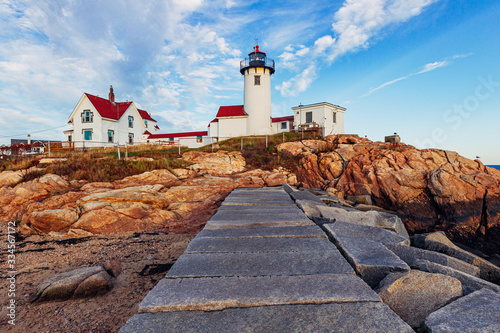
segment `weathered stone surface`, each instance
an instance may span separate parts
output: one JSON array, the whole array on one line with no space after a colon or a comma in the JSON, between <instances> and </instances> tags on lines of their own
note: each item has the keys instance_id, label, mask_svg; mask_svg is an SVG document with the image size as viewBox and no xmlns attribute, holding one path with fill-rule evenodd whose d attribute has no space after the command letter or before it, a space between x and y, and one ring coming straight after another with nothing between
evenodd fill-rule
<instances>
[{"instance_id":1,"label":"weathered stone surface","mask_svg":"<svg viewBox=\"0 0 500 333\"><path fill-rule=\"evenodd\" d=\"M233 191L224 201L221 206L236 205L283 205L296 206L292 199L283 191L239 191L237 192Z\"/></svg>"},{"instance_id":2,"label":"weathered stone surface","mask_svg":"<svg viewBox=\"0 0 500 333\"><path fill-rule=\"evenodd\" d=\"M265 306L285 304L317 304L335 302L353 302L364 301L379 302L380 298L359 277L349 274L320 274L314 275L279 276L196 278L170 279L162 279L139 305L139 312L154 312L196 310L211 311L234 307L242 307Z\"/></svg>"},{"instance_id":3,"label":"weathered stone surface","mask_svg":"<svg viewBox=\"0 0 500 333\"><path fill-rule=\"evenodd\" d=\"M347 196L346 199L347 200L354 202L356 204L373 205L372 201L370 196L366 195L349 195L351 196Z\"/></svg>"},{"instance_id":4,"label":"weathered stone surface","mask_svg":"<svg viewBox=\"0 0 500 333\"><path fill-rule=\"evenodd\" d=\"M65 208L63 209L47 210L35 212L31 214L31 226L35 231L43 233L47 233L51 231L60 231L65 229L68 230L70 226L78 220L79 216L75 208Z\"/></svg>"},{"instance_id":5,"label":"weathered stone surface","mask_svg":"<svg viewBox=\"0 0 500 333\"><path fill-rule=\"evenodd\" d=\"M121 180L115 181L114 184L117 189L129 187L133 187L147 185L162 185L168 187L176 185L180 185L181 183L177 177L166 169L159 169L142 173L142 174L127 177Z\"/></svg>"},{"instance_id":6,"label":"weathered stone surface","mask_svg":"<svg viewBox=\"0 0 500 333\"><path fill-rule=\"evenodd\" d=\"M500 284L500 267L496 266L484 259L462 249L452 243L443 232L436 232L426 235L419 235L419 237L424 237L424 247L429 250L440 252L456 258L478 267L480 271L479 277L485 280L498 284ZM421 244L421 241L416 243Z\"/></svg>"},{"instance_id":7,"label":"weathered stone surface","mask_svg":"<svg viewBox=\"0 0 500 333\"><path fill-rule=\"evenodd\" d=\"M429 260L418 259L413 263L411 267L419 270L428 272L433 273L438 273L447 275L455 278L462 283L463 294L467 295L480 289L485 288L492 290L500 294L500 286L484 280L462 272L452 268L428 261Z\"/></svg>"},{"instance_id":8,"label":"weathered stone surface","mask_svg":"<svg viewBox=\"0 0 500 333\"><path fill-rule=\"evenodd\" d=\"M322 206L326 206L326 204L317 196L306 190L301 190L303 191L295 191L290 193L290 195L295 201L300 200L308 200L308 201L316 203L316 205Z\"/></svg>"},{"instance_id":9,"label":"weathered stone surface","mask_svg":"<svg viewBox=\"0 0 500 333\"><path fill-rule=\"evenodd\" d=\"M418 328L424 321L428 315L457 298L462 296L462 287L460 281L454 278L440 274L435 274L413 270L406 274L391 274L382 280L377 288L377 292L384 302L386 304L407 323L414 328Z\"/></svg>"},{"instance_id":10,"label":"weathered stone surface","mask_svg":"<svg viewBox=\"0 0 500 333\"><path fill-rule=\"evenodd\" d=\"M207 237L242 238L257 238L262 237L266 238L277 237L281 237L300 238L304 237L308 238L313 237L326 238L325 233L317 226L312 225L310 226L282 227L259 228L249 229L232 228L234 229L212 229L214 230L206 229L202 230L197 236L197 238Z\"/></svg>"},{"instance_id":11,"label":"weathered stone surface","mask_svg":"<svg viewBox=\"0 0 500 333\"><path fill-rule=\"evenodd\" d=\"M327 145L326 141L318 140L302 140L300 141L290 142L286 142L278 145L277 149L280 152L289 154L293 156L297 156L301 155L305 153L310 153L319 149L324 149Z\"/></svg>"},{"instance_id":12,"label":"weathered stone surface","mask_svg":"<svg viewBox=\"0 0 500 333\"><path fill-rule=\"evenodd\" d=\"M180 180L181 180L198 177L200 175L196 172L188 169L179 168L177 168L172 170L174 175Z\"/></svg>"},{"instance_id":13,"label":"weathered stone surface","mask_svg":"<svg viewBox=\"0 0 500 333\"><path fill-rule=\"evenodd\" d=\"M374 205L357 204L353 207L357 210L364 211L377 211L395 215L396 213L392 211L390 211Z\"/></svg>"},{"instance_id":14,"label":"weathered stone surface","mask_svg":"<svg viewBox=\"0 0 500 333\"><path fill-rule=\"evenodd\" d=\"M317 208L316 206L316 202L315 202L308 200L296 200L296 202L297 206L301 209L308 218L312 219L315 217L321 217L321 213L320 212Z\"/></svg>"},{"instance_id":15,"label":"weathered stone surface","mask_svg":"<svg viewBox=\"0 0 500 333\"><path fill-rule=\"evenodd\" d=\"M324 224L323 227L327 234L335 235L339 237L350 237L369 240L381 243L386 246L396 244L407 246L410 246L410 241L407 239L389 230L380 228L344 222L338 221L331 224Z\"/></svg>"},{"instance_id":16,"label":"weathered stone surface","mask_svg":"<svg viewBox=\"0 0 500 333\"><path fill-rule=\"evenodd\" d=\"M332 233L335 243L346 258L356 271L367 284L374 289L388 274L396 272L406 272L410 270L409 266L395 255L383 245L381 243L359 238L347 237L340 237L333 232Z\"/></svg>"},{"instance_id":17,"label":"weathered stone surface","mask_svg":"<svg viewBox=\"0 0 500 333\"><path fill-rule=\"evenodd\" d=\"M364 332L368 333L383 332L392 333L415 332L382 302L355 302L353 303L335 303L316 305L285 305L229 309L218 311L185 311L137 314L128 320L126 325L118 332L122 333L143 332L233 332L237 333L248 332L326 332Z\"/></svg>"},{"instance_id":18,"label":"weathered stone surface","mask_svg":"<svg viewBox=\"0 0 500 333\"><path fill-rule=\"evenodd\" d=\"M88 202L107 202L111 203L132 202L138 202L162 208L167 206L168 202L163 194L158 192L164 187L161 185L145 185L143 186L138 186L92 194L84 197L80 200L80 204L84 204Z\"/></svg>"},{"instance_id":19,"label":"weathered stone surface","mask_svg":"<svg viewBox=\"0 0 500 333\"><path fill-rule=\"evenodd\" d=\"M26 214L27 206L34 203L37 203L43 199L47 198L52 193L68 190L70 185L67 181L56 175L51 174L47 174L39 178L31 181L21 183L13 187L7 187L5 186L0 188L0 221L4 221L21 220L24 214Z\"/></svg>"},{"instance_id":20,"label":"weathered stone surface","mask_svg":"<svg viewBox=\"0 0 500 333\"><path fill-rule=\"evenodd\" d=\"M0 173L0 187L16 185L17 184L23 179L22 172L23 171L12 171L8 170L10 171L4 171Z\"/></svg>"},{"instance_id":21,"label":"weathered stone surface","mask_svg":"<svg viewBox=\"0 0 500 333\"><path fill-rule=\"evenodd\" d=\"M409 239L409 236L404 225L398 216L375 211L369 211L365 212L345 209L336 207L325 207L319 206L317 207L324 218L333 218L338 221L346 222L387 229L395 231L398 234L408 239Z\"/></svg>"},{"instance_id":22,"label":"weathered stone surface","mask_svg":"<svg viewBox=\"0 0 500 333\"><path fill-rule=\"evenodd\" d=\"M180 277L199 277L222 276L248 276L283 275L299 275L333 273L334 274L347 274L354 273L350 266L337 250L332 250L324 253L314 252L292 252L270 253L221 253L199 254L185 254L181 256L167 274L169 278Z\"/></svg>"},{"instance_id":23,"label":"weathered stone surface","mask_svg":"<svg viewBox=\"0 0 500 333\"><path fill-rule=\"evenodd\" d=\"M84 267L56 275L42 282L30 296L31 301L44 301L60 299L62 300L71 298L72 296L77 297L84 297L88 295L92 295L107 291L112 287L111 281L109 276L102 266L95 266L91 267ZM90 279L87 283L82 284L88 279L95 275L98 275L94 278ZM75 296L75 292L80 286L82 286ZM101 274L103 273L107 275L107 277ZM102 282L106 280L106 284Z\"/></svg>"},{"instance_id":24,"label":"weathered stone surface","mask_svg":"<svg viewBox=\"0 0 500 333\"><path fill-rule=\"evenodd\" d=\"M110 275L113 277L118 277L119 273L120 275L122 271L121 263L119 261L115 260L110 260L105 263L103 267L108 273Z\"/></svg>"},{"instance_id":25,"label":"weathered stone surface","mask_svg":"<svg viewBox=\"0 0 500 333\"><path fill-rule=\"evenodd\" d=\"M455 269L470 275L478 277L479 275L479 268L457 259L444 254L426 250L414 247L397 245L386 245L389 249L410 266L414 264L416 260L422 259Z\"/></svg>"},{"instance_id":26,"label":"weathered stone surface","mask_svg":"<svg viewBox=\"0 0 500 333\"><path fill-rule=\"evenodd\" d=\"M273 172L263 178L264 181L267 186L272 187L279 186L285 184L287 181L286 177L281 173L277 172Z\"/></svg>"},{"instance_id":27,"label":"weathered stone surface","mask_svg":"<svg viewBox=\"0 0 500 333\"><path fill-rule=\"evenodd\" d=\"M500 332L500 295L487 289L483 289L461 298L429 315L425 322L425 327L428 331L433 333L456 332L462 332L466 333L471 332Z\"/></svg>"},{"instance_id":28,"label":"weathered stone surface","mask_svg":"<svg viewBox=\"0 0 500 333\"><path fill-rule=\"evenodd\" d=\"M245 160L240 152L233 152L219 151L215 153L207 153L199 151L188 151L181 156L183 160L194 163L194 164L188 167L192 170L204 174L208 174L217 176L220 175L225 175L243 171L246 164Z\"/></svg>"},{"instance_id":29,"label":"weathered stone surface","mask_svg":"<svg viewBox=\"0 0 500 333\"><path fill-rule=\"evenodd\" d=\"M322 238L244 238L219 238L195 237L189 244L184 253L219 253L274 252L298 252L302 251L313 252L337 251L335 247L328 239Z\"/></svg>"},{"instance_id":30,"label":"weathered stone surface","mask_svg":"<svg viewBox=\"0 0 500 333\"><path fill-rule=\"evenodd\" d=\"M113 287L113 283L110 275L106 271L102 271L98 273L90 276L78 285L73 294L73 297L78 298L88 297L97 295L102 294L108 291Z\"/></svg>"}]
</instances>

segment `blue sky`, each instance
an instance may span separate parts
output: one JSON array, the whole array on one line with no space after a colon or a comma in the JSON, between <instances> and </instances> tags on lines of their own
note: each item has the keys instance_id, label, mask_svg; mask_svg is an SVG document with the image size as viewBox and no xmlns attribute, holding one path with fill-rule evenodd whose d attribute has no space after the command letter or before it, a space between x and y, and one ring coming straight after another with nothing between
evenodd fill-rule
<instances>
[{"instance_id":1,"label":"blue sky","mask_svg":"<svg viewBox=\"0 0 500 333\"><path fill-rule=\"evenodd\" d=\"M243 80L239 70L239 61L251 52L256 37L261 49L276 61L276 71L272 79L273 116L291 115L292 106L325 101L346 107L345 133L356 133L376 141L397 131L404 142L422 148L432 147L453 150L469 158L480 156L484 164L500 164L500 65L500 5L499 1L428 0L268 1L214 1L192 0L160 1L108 1L78 0L42 1L0 0L0 144L10 144L10 138L25 138L29 132L33 138L62 140L68 117L84 91L105 97L113 84L117 101L133 100L157 119L162 132L204 130L221 105L243 104Z\"/></svg>"}]
</instances>

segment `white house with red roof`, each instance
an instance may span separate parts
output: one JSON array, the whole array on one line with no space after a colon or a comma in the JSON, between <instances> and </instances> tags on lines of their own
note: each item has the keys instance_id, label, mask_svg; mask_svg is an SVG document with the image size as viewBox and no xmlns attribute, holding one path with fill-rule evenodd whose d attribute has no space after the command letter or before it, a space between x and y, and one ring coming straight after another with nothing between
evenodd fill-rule
<instances>
[{"instance_id":1,"label":"white house with red roof","mask_svg":"<svg viewBox=\"0 0 500 333\"><path fill-rule=\"evenodd\" d=\"M133 101L119 102L115 102L115 97L112 86L107 99L84 93L69 117L68 124L72 124L73 128L64 132L67 142L73 142L76 148L91 147L98 147L127 144L146 143L149 136L154 135L159 128L155 119L145 110L138 109Z\"/></svg>"}]
</instances>

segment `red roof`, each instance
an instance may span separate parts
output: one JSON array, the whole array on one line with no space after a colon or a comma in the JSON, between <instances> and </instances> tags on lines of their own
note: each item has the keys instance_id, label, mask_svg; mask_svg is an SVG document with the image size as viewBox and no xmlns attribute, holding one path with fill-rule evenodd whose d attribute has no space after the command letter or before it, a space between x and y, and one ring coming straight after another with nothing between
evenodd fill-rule
<instances>
[{"instance_id":1,"label":"red roof","mask_svg":"<svg viewBox=\"0 0 500 333\"><path fill-rule=\"evenodd\" d=\"M243 105L238 105L234 106L221 106L218 111L216 118L225 117L243 116L247 116L248 115L245 111Z\"/></svg>"},{"instance_id":2,"label":"red roof","mask_svg":"<svg viewBox=\"0 0 500 333\"><path fill-rule=\"evenodd\" d=\"M101 116L105 118L116 120L120 119L122 116L132 103L133 102L119 102L113 103L107 99L85 93L85 94L89 99ZM141 117L145 120L155 121L149 114L149 113L143 110L138 110Z\"/></svg>"},{"instance_id":3,"label":"red roof","mask_svg":"<svg viewBox=\"0 0 500 333\"><path fill-rule=\"evenodd\" d=\"M120 119L132 102L123 102L113 103L106 99L86 93L85 94L89 99L99 113L102 117L111 119L116 120Z\"/></svg>"},{"instance_id":4,"label":"red roof","mask_svg":"<svg viewBox=\"0 0 500 333\"><path fill-rule=\"evenodd\" d=\"M275 122L294 121L294 116L287 116L283 117L279 117L273 118L272 119L273 124Z\"/></svg>"},{"instance_id":5,"label":"red roof","mask_svg":"<svg viewBox=\"0 0 500 333\"><path fill-rule=\"evenodd\" d=\"M144 120L147 120L156 122L157 121L153 119L147 111L138 109L138 111L141 116Z\"/></svg>"},{"instance_id":6,"label":"red roof","mask_svg":"<svg viewBox=\"0 0 500 333\"><path fill-rule=\"evenodd\" d=\"M158 130L160 129L156 124L154 128Z\"/></svg>"},{"instance_id":7,"label":"red roof","mask_svg":"<svg viewBox=\"0 0 500 333\"><path fill-rule=\"evenodd\" d=\"M150 132L146 130L143 134L146 135L151 135L151 133Z\"/></svg>"},{"instance_id":8,"label":"red roof","mask_svg":"<svg viewBox=\"0 0 500 333\"><path fill-rule=\"evenodd\" d=\"M184 137L190 137L205 136L209 135L207 131L200 131L198 132L190 132L178 133L158 134L152 134L147 138L152 139L173 138Z\"/></svg>"}]
</instances>

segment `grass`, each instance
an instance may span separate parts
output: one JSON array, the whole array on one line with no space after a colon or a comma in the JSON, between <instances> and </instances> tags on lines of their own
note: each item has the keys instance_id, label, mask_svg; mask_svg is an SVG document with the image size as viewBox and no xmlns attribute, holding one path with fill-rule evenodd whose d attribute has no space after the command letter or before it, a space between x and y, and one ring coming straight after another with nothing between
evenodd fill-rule
<instances>
[{"instance_id":1,"label":"grass","mask_svg":"<svg viewBox=\"0 0 500 333\"><path fill-rule=\"evenodd\" d=\"M11 170L23 170L23 181L33 180L49 173L64 176L69 180L85 180L91 182L112 182L130 176L157 169L165 169L169 170L186 167L191 164L179 158L178 147L170 147L147 145L127 146L128 157L147 158L149 159L125 160L125 149L121 148L121 160L117 160L117 151L115 147L89 149L85 151L53 151L50 157L66 158L66 161L59 161L45 165L39 163L43 156L17 156L7 161L0 161L0 171ZM281 133L269 136L266 148L266 137L244 137L242 154L250 168L259 168L265 170L272 170L281 166L293 172L298 169L299 159L277 153L276 146L283 142L298 141L302 139L302 133ZM241 151L241 138L233 138L216 144L215 150ZM304 139L317 139L318 137L312 133L305 132L303 135ZM197 150L208 152L212 152L212 146L208 145ZM181 154L189 149L181 147Z\"/></svg>"}]
</instances>

